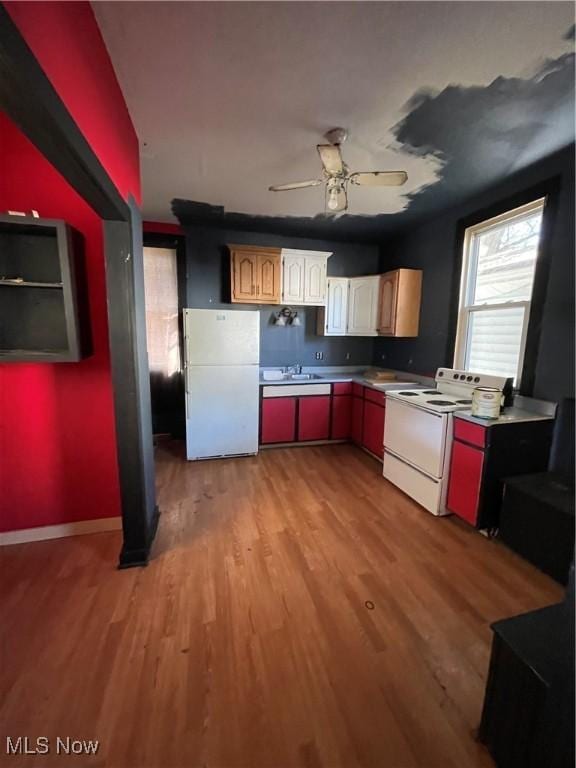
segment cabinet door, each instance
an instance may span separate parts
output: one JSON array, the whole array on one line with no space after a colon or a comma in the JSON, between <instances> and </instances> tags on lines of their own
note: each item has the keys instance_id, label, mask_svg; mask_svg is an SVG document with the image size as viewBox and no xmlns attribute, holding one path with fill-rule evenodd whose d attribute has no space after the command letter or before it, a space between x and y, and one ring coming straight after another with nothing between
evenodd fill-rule
<instances>
[{"instance_id":1,"label":"cabinet door","mask_svg":"<svg viewBox=\"0 0 576 768\"><path fill-rule=\"evenodd\" d=\"M254 253L238 251L232 252L232 300L243 302L256 302L258 297L258 255Z\"/></svg>"},{"instance_id":2,"label":"cabinet door","mask_svg":"<svg viewBox=\"0 0 576 768\"><path fill-rule=\"evenodd\" d=\"M315 305L321 305L325 303L326 299L326 271L327 269L326 258L320 257L305 257L304 299L304 303Z\"/></svg>"},{"instance_id":3,"label":"cabinet door","mask_svg":"<svg viewBox=\"0 0 576 768\"><path fill-rule=\"evenodd\" d=\"M380 302L378 328L378 332L382 335L400 337L418 337L422 282L422 271L402 268L381 276Z\"/></svg>"},{"instance_id":4,"label":"cabinet door","mask_svg":"<svg viewBox=\"0 0 576 768\"><path fill-rule=\"evenodd\" d=\"M281 398L265 398L262 400L261 421L261 444L291 442L295 441L295 427L296 397L283 397Z\"/></svg>"},{"instance_id":5,"label":"cabinet door","mask_svg":"<svg viewBox=\"0 0 576 768\"><path fill-rule=\"evenodd\" d=\"M325 314L325 331L326 335L345 335L347 328L348 294L349 282L347 278L328 278L327 283L327 298Z\"/></svg>"},{"instance_id":6,"label":"cabinet door","mask_svg":"<svg viewBox=\"0 0 576 768\"><path fill-rule=\"evenodd\" d=\"M328 439L329 435L330 403L330 396L312 396L299 398L298 411L298 441L323 440Z\"/></svg>"},{"instance_id":7,"label":"cabinet door","mask_svg":"<svg viewBox=\"0 0 576 768\"><path fill-rule=\"evenodd\" d=\"M271 253L269 254L259 254L258 259L258 302L262 303L279 304L281 299L280 292L280 254Z\"/></svg>"},{"instance_id":8,"label":"cabinet door","mask_svg":"<svg viewBox=\"0 0 576 768\"><path fill-rule=\"evenodd\" d=\"M350 282L348 306L348 318L347 335L373 336L377 335L379 288L380 276L372 276L368 277L350 278Z\"/></svg>"},{"instance_id":9,"label":"cabinet door","mask_svg":"<svg viewBox=\"0 0 576 768\"><path fill-rule=\"evenodd\" d=\"M304 301L305 267L305 258L302 256L294 256L288 255L283 257L283 263L282 302L288 304L302 304Z\"/></svg>"},{"instance_id":10,"label":"cabinet door","mask_svg":"<svg viewBox=\"0 0 576 768\"><path fill-rule=\"evenodd\" d=\"M353 390L352 387L352 382L348 381L346 382L342 382L334 383L332 391L334 395L351 395Z\"/></svg>"},{"instance_id":11,"label":"cabinet door","mask_svg":"<svg viewBox=\"0 0 576 768\"><path fill-rule=\"evenodd\" d=\"M335 395L332 399L331 434L331 438L335 440L342 439L346 439L350 438L352 409L352 397L349 395Z\"/></svg>"},{"instance_id":12,"label":"cabinet door","mask_svg":"<svg viewBox=\"0 0 576 768\"><path fill-rule=\"evenodd\" d=\"M418 337L422 286L422 271L410 269L398 269L399 277L394 332L395 337Z\"/></svg>"},{"instance_id":13,"label":"cabinet door","mask_svg":"<svg viewBox=\"0 0 576 768\"><path fill-rule=\"evenodd\" d=\"M457 515L472 525L476 525L477 519L484 458L484 451L454 440L452 448L447 503L447 509Z\"/></svg>"},{"instance_id":14,"label":"cabinet door","mask_svg":"<svg viewBox=\"0 0 576 768\"><path fill-rule=\"evenodd\" d=\"M399 272L395 271L381 276L380 291L380 301L378 331L383 335L394 335L395 329L398 282Z\"/></svg>"},{"instance_id":15,"label":"cabinet door","mask_svg":"<svg viewBox=\"0 0 576 768\"><path fill-rule=\"evenodd\" d=\"M384 433L385 407L368 400L364 402L362 445L372 453L383 459L383 443Z\"/></svg>"},{"instance_id":16,"label":"cabinet door","mask_svg":"<svg viewBox=\"0 0 576 768\"><path fill-rule=\"evenodd\" d=\"M362 445L363 429L363 423L364 401L361 397L354 396L352 399L352 405L351 426L350 435L353 442L358 445Z\"/></svg>"}]
</instances>

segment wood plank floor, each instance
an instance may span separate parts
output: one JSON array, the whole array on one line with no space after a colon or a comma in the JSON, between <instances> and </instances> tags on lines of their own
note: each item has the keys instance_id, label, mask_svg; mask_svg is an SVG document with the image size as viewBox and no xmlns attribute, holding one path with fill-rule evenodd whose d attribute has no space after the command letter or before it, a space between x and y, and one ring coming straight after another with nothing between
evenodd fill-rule
<instances>
[{"instance_id":1,"label":"wood plank floor","mask_svg":"<svg viewBox=\"0 0 576 768\"><path fill-rule=\"evenodd\" d=\"M524 561L451 518L433 518L382 478L380 464L349 445L268 450L252 458L186 464L178 444L169 444L158 452L158 482L162 517L153 560L147 569L115 571L120 535L109 533L4 548L1 553L2 661L0 696L0 761L9 766L84 765L110 767L304 768L370 766L385 768L461 768L493 765L486 751L475 741L488 663L491 621L559 601L563 590ZM101 743L96 757L45 756L5 757L5 736L97 738Z\"/></svg>"}]
</instances>

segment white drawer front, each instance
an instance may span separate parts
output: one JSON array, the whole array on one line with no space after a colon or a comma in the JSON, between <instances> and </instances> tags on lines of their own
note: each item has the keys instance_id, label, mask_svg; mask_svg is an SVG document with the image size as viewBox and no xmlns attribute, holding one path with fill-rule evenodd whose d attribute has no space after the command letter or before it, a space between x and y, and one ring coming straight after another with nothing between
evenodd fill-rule
<instances>
[{"instance_id":1,"label":"white drawer front","mask_svg":"<svg viewBox=\"0 0 576 768\"><path fill-rule=\"evenodd\" d=\"M433 480L385 451L383 465L383 476L403 491L426 509L436 515L440 515L441 495L441 483Z\"/></svg>"},{"instance_id":2,"label":"white drawer front","mask_svg":"<svg viewBox=\"0 0 576 768\"><path fill-rule=\"evenodd\" d=\"M287 397L311 395L329 395L331 390L330 382L320 384L295 384L287 385L263 386L263 398L278 397Z\"/></svg>"}]
</instances>

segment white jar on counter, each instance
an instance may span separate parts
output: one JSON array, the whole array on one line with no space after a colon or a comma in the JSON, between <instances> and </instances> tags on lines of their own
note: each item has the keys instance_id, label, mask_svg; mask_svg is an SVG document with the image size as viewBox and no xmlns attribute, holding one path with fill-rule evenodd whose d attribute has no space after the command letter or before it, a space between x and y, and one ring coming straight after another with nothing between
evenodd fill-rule
<instances>
[{"instance_id":1,"label":"white jar on counter","mask_svg":"<svg viewBox=\"0 0 576 768\"><path fill-rule=\"evenodd\" d=\"M504 399L504 395L500 389L491 387L476 387L473 391L471 412L473 416L480 418L491 419L498 419Z\"/></svg>"}]
</instances>

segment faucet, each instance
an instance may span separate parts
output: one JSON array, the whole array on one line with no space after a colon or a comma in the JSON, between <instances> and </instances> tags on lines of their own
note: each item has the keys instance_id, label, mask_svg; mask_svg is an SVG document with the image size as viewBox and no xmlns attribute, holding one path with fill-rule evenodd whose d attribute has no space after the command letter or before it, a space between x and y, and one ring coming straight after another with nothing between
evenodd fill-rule
<instances>
[{"instance_id":1,"label":"faucet","mask_svg":"<svg viewBox=\"0 0 576 768\"><path fill-rule=\"evenodd\" d=\"M302 365L300 364L292 364L294 365L286 366L284 372L288 374L301 374L302 370Z\"/></svg>"}]
</instances>

